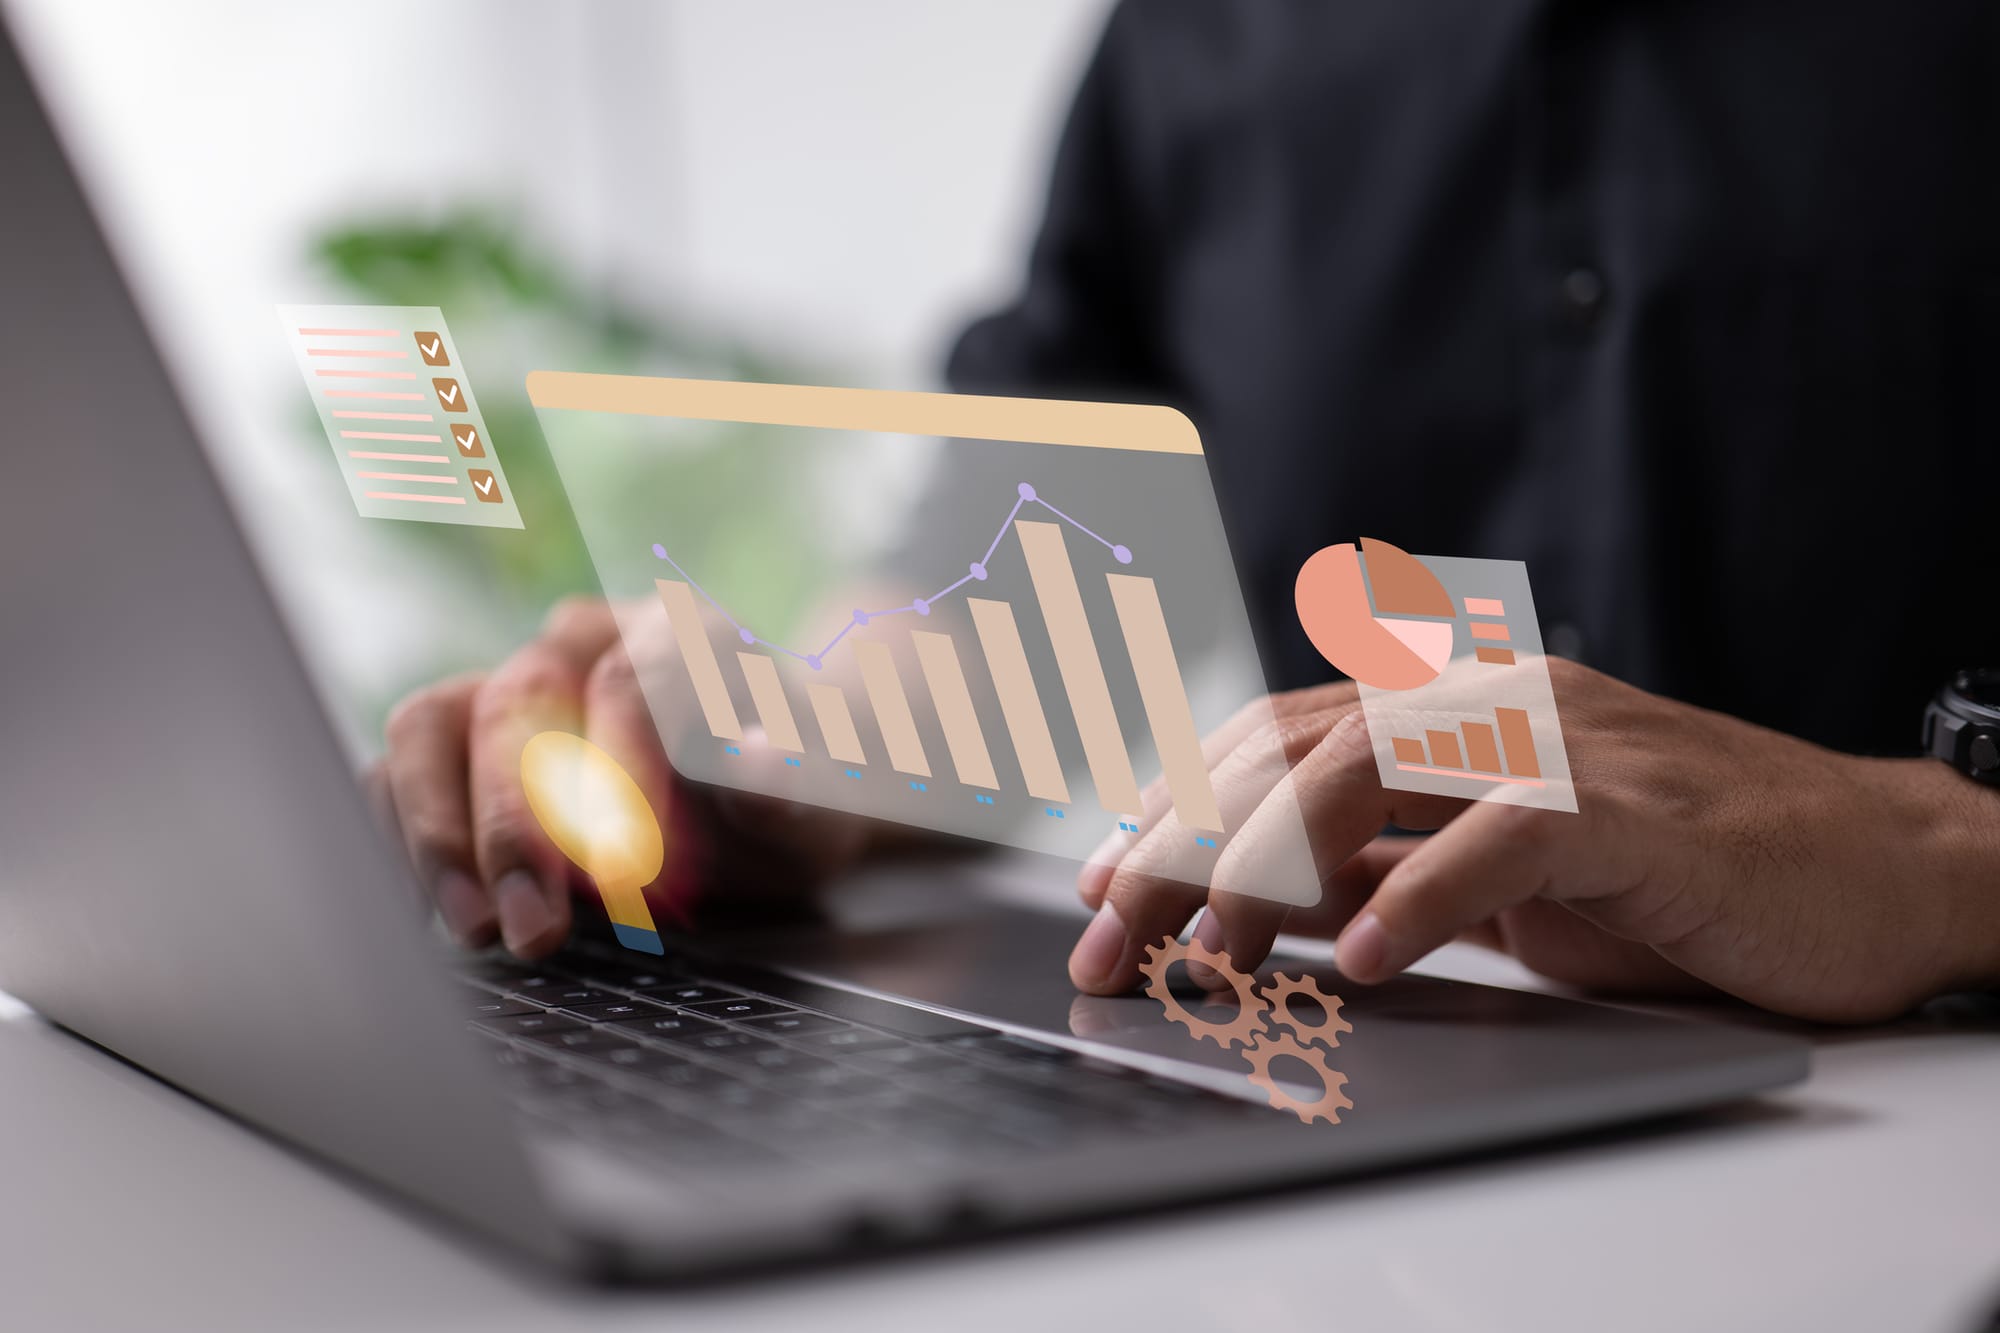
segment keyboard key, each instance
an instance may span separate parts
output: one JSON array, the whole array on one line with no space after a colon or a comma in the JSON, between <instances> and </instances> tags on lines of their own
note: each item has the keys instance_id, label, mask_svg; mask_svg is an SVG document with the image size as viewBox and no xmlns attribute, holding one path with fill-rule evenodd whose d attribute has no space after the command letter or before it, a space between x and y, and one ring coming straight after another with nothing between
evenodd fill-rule
<instances>
[{"instance_id":1,"label":"keyboard key","mask_svg":"<svg viewBox=\"0 0 2000 1333\"><path fill-rule=\"evenodd\" d=\"M912 1043L906 1043L883 1049L879 1049L857 1058L856 1063L888 1071L907 1071L914 1072L965 1067L969 1063L945 1050L935 1047Z\"/></svg>"},{"instance_id":2,"label":"keyboard key","mask_svg":"<svg viewBox=\"0 0 2000 1333\"><path fill-rule=\"evenodd\" d=\"M797 1034L800 1044L832 1053L854 1053L880 1051L886 1048L904 1048L917 1049L902 1039L859 1028L845 1027L838 1030ZM761 1027L762 1023L747 1025Z\"/></svg>"},{"instance_id":3,"label":"keyboard key","mask_svg":"<svg viewBox=\"0 0 2000 1333\"><path fill-rule=\"evenodd\" d=\"M737 1056L744 1053L775 1047L773 1042L746 1033L722 1030L672 1038L677 1043L705 1053L724 1056Z\"/></svg>"},{"instance_id":4,"label":"keyboard key","mask_svg":"<svg viewBox=\"0 0 2000 1333\"><path fill-rule=\"evenodd\" d=\"M470 1016L477 1018L506 1017L540 1013L540 1008L517 999L488 995L473 1001L467 1007Z\"/></svg>"},{"instance_id":5,"label":"keyboard key","mask_svg":"<svg viewBox=\"0 0 2000 1333\"><path fill-rule=\"evenodd\" d=\"M671 1011L648 1007L646 1011L636 1016L608 1020L610 1026L633 1036L657 1039L668 1039L724 1030L719 1025L708 1020Z\"/></svg>"},{"instance_id":6,"label":"keyboard key","mask_svg":"<svg viewBox=\"0 0 2000 1333\"><path fill-rule=\"evenodd\" d=\"M550 1008L567 1008L578 1006L623 1001L626 997L610 992L586 986L571 981L559 986L543 988L532 992L516 991L533 1002Z\"/></svg>"},{"instance_id":7,"label":"keyboard key","mask_svg":"<svg viewBox=\"0 0 2000 1333\"><path fill-rule=\"evenodd\" d=\"M679 1005L692 1005L720 999L741 998L740 993L723 987L705 984L678 983L660 987L635 987L641 994L664 1003Z\"/></svg>"},{"instance_id":8,"label":"keyboard key","mask_svg":"<svg viewBox=\"0 0 2000 1333\"><path fill-rule=\"evenodd\" d=\"M533 1040L554 1050L566 1050L580 1052L613 1048L633 1044L622 1036L593 1027L582 1027L577 1029L567 1029L535 1034Z\"/></svg>"},{"instance_id":9,"label":"keyboard key","mask_svg":"<svg viewBox=\"0 0 2000 1333\"><path fill-rule=\"evenodd\" d=\"M685 977L668 970L648 971L605 969L594 971L587 979L592 984L626 990L643 991L656 988L667 988L692 984Z\"/></svg>"},{"instance_id":10,"label":"keyboard key","mask_svg":"<svg viewBox=\"0 0 2000 1333\"><path fill-rule=\"evenodd\" d=\"M722 1020L747 1019L796 1012L789 1006L756 997L733 997L698 1003L689 1003L681 1005L690 1012Z\"/></svg>"},{"instance_id":11,"label":"keyboard key","mask_svg":"<svg viewBox=\"0 0 2000 1333\"><path fill-rule=\"evenodd\" d=\"M816 1056L775 1045L741 1048L727 1053L746 1068L795 1076L816 1070L835 1070L837 1066Z\"/></svg>"},{"instance_id":12,"label":"keyboard key","mask_svg":"<svg viewBox=\"0 0 2000 1333\"><path fill-rule=\"evenodd\" d=\"M493 1031L530 1036L540 1033L582 1028L584 1025L573 1019L551 1014L537 1013L533 1014L475 1020L477 1025Z\"/></svg>"},{"instance_id":13,"label":"keyboard key","mask_svg":"<svg viewBox=\"0 0 2000 1333\"><path fill-rule=\"evenodd\" d=\"M641 1001L615 998L606 1002L563 1006L560 1012L567 1016L577 1018L590 1023L608 1022L647 1017L670 1012L661 1007Z\"/></svg>"},{"instance_id":14,"label":"keyboard key","mask_svg":"<svg viewBox=\"0 0 2000 1333\"><path fill-rule=\"evenodd\" d=\"M544 992L574 988L578 984L573 978L554 972L524 972L513 975L500 974L495 976L495 981L509 992L532 999Z\"/></svg>"},{"instance_id":15,"label":"keyboard key","mask_svg":"<svg viewBox=\"0 0 2000 1333\"><path fill-rule=\"evenodd\" d=\"M640 1071L686 1063L680 1057L656 1048L629 1042L620 1042L613 1046L586 1050L582 1053L588 1058L611 1068L632 1071Z\"/></svg>"},{"instance_id":16,"label":"keyboard key","mask_svg":"<svg viewBox=\"0 0 2000 1333\"><path fill-rule=\"evenodd\" d=\"M848 1030L851 1026L844 1021L825 1015L793 1011L748 1018L745 1022L746 1026L767 1034L784 1037L843 1031Z\"/></svg>"}]
</instances>

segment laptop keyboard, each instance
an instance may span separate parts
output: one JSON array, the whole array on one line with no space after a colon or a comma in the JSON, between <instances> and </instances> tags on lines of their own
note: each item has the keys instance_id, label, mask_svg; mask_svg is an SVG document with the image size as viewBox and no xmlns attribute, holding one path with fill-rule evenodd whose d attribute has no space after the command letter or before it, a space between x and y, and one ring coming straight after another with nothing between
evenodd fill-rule
<instances>
[{"instance_id":1,"label":"laptop keyboard","mask_svg":"<svg viewBox=\"0 0 2000 1333\"><path fill-rule=\"evenodd\" d=\"M488 1039L513 1101L537 1134L581 1138L661 1166L691 1168L828 1161L884 1152L958 1159L1077 1147L1094 1139L1176 1134L1218 1122L1270 1114L1264 1108L1029 1039L953 1023L954 1036L918 1038L828 1014L672 963L571 955L548 967L496 960L471 963L461 977L470 1026Z\"/></svg>"}]
</instances>

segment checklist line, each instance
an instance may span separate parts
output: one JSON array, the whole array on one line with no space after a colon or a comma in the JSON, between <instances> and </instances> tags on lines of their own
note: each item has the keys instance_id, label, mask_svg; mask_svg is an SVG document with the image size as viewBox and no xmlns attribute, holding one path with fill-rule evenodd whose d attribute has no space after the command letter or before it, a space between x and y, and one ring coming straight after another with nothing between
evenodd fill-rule
<instances>
[{"instance_id":1,"label":"checklist line","mask_svg":"<svg viewBox=\"0 0 2000 1333\"><path fill-rule=\"evenodd\" d=\"M412 371L343 369L321 368L314 371L315 375L321 377L372 378L413 380L418 377Z\"/></svg>"},{"instance_id":2,"label":"checklist line","mask_svg":"<svg viewBox=\"0 0 2000 1333\"><path fill-rule=\"evenodd\" d=\"M365 439L442 444L442 437L434 434L418 434L343 430L339 433L343 438Z\"/></svg>"},{"instance_id":3,"label":"checklist line","mask_svg":"<svg viewBox=\"0 0 2000 1333\"><path fill-rule=\"evenodd\" d=\"M389 412L356 410L333 410L330 415L336 418L400 421L432 421L436 418L430 413Z\"/></svg>"},{"instance_id":4,"label":"checklist line","mask_svg":"<svg viewBox=\"0 0 2000 1333\"><path fill-rule=\"evenodd\" d=\"M408 359L409 352L398 349L326 348L307 348L306 352L308 356L321 357L348 357L382 359Z\"/></svg>"},{"instance_id":5,"label":"checklist line","mask_svg":"<svg viewBox=\"0 0 2000 1333\"><path fill-rule=\"evenodd\" d=\"M449 462L448 457L440 455L363 451L351 450L347 452L350 458L383 461L416 462L443 464Z\"/></svg>"},{"instance_id":6,"label":"checklist line","mask_svg":"<svg viewBox=\"0 0 2000 1333\"><path fill-rule=\"evenodd\" d=\"M366 498L373 499L460 505L467 504L465 497L392 492L371 492L365 492Z\"/></svg>"},{"instance_id":7,"label":"checklist line","mask_svg":"<svg viewBox=\"0 0 2000 1333\"><path fill-rule=\"evenodd\" d=\"M394 337L399 336L398 331L389 329L354 329L323 327L307 327L296 330L301 336L310 337Z\"/></svg>"},{"instance_id":8,"label":"checklist line","mask_svg":"<svg viewBox=\"0 0 2000 1333\"><path fill-rule=\"evenodd\" d=\"M377 400L424 401L425 395L415 392L352 390L328 388L321 391L324 396L331 398L343 398Z\"/></svg>"},{"instance_id":9,"label":"checklist line","mask_svg":"<svg viewBox=\"0 0 2000 1333\"><path fill-rule=\"evenodd\" d=\"M368 471L361 471L354 474L361 479L454 486L460 483L456 476L437 476L433 475Z\"/></svg>"}]
</instances>

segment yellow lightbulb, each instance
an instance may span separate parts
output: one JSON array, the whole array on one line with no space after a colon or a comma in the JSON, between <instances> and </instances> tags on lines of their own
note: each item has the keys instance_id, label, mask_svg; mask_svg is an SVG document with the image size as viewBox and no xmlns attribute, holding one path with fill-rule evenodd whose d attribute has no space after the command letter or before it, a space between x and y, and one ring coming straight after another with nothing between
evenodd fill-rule
<instances>
[{"instance_id":1,"label":"yellow lightbulb","mask_svg":"<svg viewBox=\"0 0 2000 1333\"><path fill-rule=\"evenodd\" d=\"M626 947L661 955L663 947L642 890L658 876L664 862L664 840L658 820L638 783L605 751L579 736L548 730L531 737L521 752L521 778L531 812L556 846L594 880L618 938Z\"/></svg>"}]
</instances>

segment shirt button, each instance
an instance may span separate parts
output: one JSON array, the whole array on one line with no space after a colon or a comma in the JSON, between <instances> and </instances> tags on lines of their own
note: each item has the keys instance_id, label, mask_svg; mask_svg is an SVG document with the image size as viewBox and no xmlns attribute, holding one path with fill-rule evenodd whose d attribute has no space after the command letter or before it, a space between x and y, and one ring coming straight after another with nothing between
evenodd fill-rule
<instances>
[{"instance_id":1,"label":"shirt button","mask_svg":"<svg viewBox=\"0 0 2000 1333\"><path fill-rule=\"evenodd\" d=\"M1580 628L1571 622L1559 622L1549 629L1545 643L1546 652L1553 656L1582 662L1585 649L1585 638Z\"/></svg>"},{"instance_id":2,"label":"shirt button","mask_svg":"<svg viewBox=\"0 0 2000 1333\"><path fill-rule=\"evenodd\" d=\"M1570 321L1579 327L1588 328L1597 321L1606 303L1608 292L1603 276L1596 269L1589 267L1577 267L1566 273L1559 284L1559 300L1562 311Z\"/></svg>"}]
</instances>

